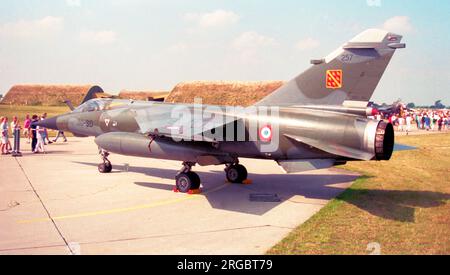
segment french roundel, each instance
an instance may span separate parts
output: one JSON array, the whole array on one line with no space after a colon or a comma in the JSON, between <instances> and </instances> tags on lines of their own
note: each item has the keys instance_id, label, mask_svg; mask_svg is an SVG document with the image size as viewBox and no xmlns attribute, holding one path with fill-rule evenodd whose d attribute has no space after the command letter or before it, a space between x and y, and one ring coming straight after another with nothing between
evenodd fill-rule
<instances>
[{"instance_id":1,"label":"french roundel","mask_svg":"<svg viewBox=\"0 0 450 275\"><path fill-rule=\"evenodd\" d=\"M265 142L271 141L273 136L272 127L270 126L265 126L261 128L260 131L259 135L261 140Z\"/></svg>"}]
</instances>

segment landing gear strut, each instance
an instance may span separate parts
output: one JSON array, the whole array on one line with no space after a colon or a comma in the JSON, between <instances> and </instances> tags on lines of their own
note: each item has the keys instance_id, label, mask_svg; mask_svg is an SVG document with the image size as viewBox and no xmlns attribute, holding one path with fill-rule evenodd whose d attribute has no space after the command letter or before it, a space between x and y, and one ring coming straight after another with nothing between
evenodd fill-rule
<instances>
[{"instance_id":1,"label":"landing gear strut","mask_svg":"<svg viewBox=\"0 0 450 275\"><path fill-rule=\"evenodd\" d=\"M192 172L192 167L196 165L194 164L196 163L184 162L183 167L177 175L176 178L176 191L183 193L188 193L193 190L198 190L200 187L201 181L199 175L194 172Z\"/></svg>"},{"instance_id":2,"label":"landing gear strut","mask_svg":"<svg viewBox=\"0 0 450 275\"><path fill-rule=\"evenodd\" d=\"M98 169L100 173L111 173L112 171L112 165L110 161L108 159L109 153L103 150L101 150L100 153L101 154L103 163L102 163L98 165Z\"/></svg>"},{"instance_id":3,"label":"landing gear strut","mask_svg":"<svg viewBox=\"0 0 450 275\"><path fill-rule=\"evenodd\" d=\"M225 170L227 179L230 183L241 184L248 179L248 172L246 168L237 161L236 163L231 164L227 164L226 168Z\"/></svg>"}]
</instances>

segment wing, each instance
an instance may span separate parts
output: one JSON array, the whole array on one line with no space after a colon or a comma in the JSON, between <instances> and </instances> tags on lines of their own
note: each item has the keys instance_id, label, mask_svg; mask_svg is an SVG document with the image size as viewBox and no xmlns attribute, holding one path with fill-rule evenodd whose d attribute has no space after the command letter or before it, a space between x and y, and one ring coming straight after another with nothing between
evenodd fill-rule
<instances>
[{"instance_id":1,"label":"wing","mask_svg":"<svg viewBox=\"0 0 450 275\"><path fill-rule=\"evenodd\" d=\"M333 167L336 163L336 160L332 159L316 159L312 160L283 160L278 161L278 164L283 168L286 173L296 173L309 171L321 169L325 169Z\"/></svg>"},{"instance_id":2,"label":"wing","mask_svg":"<svg viewBox=\"0 0 450 275\"><path fill-rule=\"evenodd\" d=\"M326 152L334 155L347 157L348 158L362 160L371 160L376 156L373 154L352 148L347 147L342 145L329 143L325 143L320 141L309 138L289 135L284 135L288 138L297 142L305 144Z\"/></svg>"},{"instance_id":3,"label":"wing","mask_svg":"<svg viewBox=\"0 0 450 275\"><path fill-rule=\"evenodd\" d=\"M209 133L216 129L225 127L230 124L233 124L240 119L217 109L213 110L203 110L203 113L194 112L192 108L187 108L188 112L184 115L174 115L174 108L165 108L163 105L158 107L148 108L136 110L136 120L143 134L152 135L156 135L170 137L176 140L205 141L210 142L215 142L214 138L210 137Z\"/></svg>"}]
</instances>

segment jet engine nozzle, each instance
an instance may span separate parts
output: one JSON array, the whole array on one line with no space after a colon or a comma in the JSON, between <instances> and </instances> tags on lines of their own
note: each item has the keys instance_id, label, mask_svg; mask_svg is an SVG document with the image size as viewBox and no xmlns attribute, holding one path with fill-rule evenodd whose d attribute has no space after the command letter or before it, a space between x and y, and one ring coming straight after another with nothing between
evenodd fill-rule
<instances>
[{"instance_id":1,"label":"jet engine nozzle","mask_svg":"<svg viewBox=\"0 0 450 275\"><path fill-rule=\"evenodd\" d=\"M375 148L376 160L390 160L392 156L394 150L395 136L393 125L390 123L380 122L378 126L376 131L375 142Z\"/></svg>"}]
</instances>

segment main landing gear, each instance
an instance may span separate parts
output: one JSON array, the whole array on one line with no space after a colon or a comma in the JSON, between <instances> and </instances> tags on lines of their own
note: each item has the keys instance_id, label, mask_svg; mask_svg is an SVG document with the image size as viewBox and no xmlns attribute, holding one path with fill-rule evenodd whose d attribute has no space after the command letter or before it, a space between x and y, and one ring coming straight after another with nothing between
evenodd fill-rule
<instances>
[{"instance_id":1,"label":"main landing gear","mask_svg":"<svg viewBox=\"0 0 450 275\"><path fill-rule=\"evenodd\" d=\"M192 167L195 166L195 163L187 162L183 162L183 168L179 172L176 177L176 185L174 191L182 193L189 193L193 194L198 193L200 186L201 182L200 178L196 172L192 172ZM240 184L251 183L248 179L248 174L247 169L236 161L236 163L227 164L225 169L226 175L228 182L236 184Z\"/></svg>"},{"instance_id":2,"label":"main landing gear","mask_svg":"<svg viewBox=\"0 0 450 275\"><path fill-rule=\"evenodd\" d=\"M244 183L248 178L248 173L246 168L238 163L233 163L235 164L227 164L225 171L227 180L231 183L240 184Z\"/></svg>"},{"instance_id":3,"label":"main landing gear","mask_svg":"<svg viewBox=\"0 0 450 275\"><path fill-rule=\"evenodd\" d=\"M98 165L98 169L100 173L111 173L113 168L111 163L108 159L109 153L103 150L101 150L100 153L102 157L103 163L102 163Z\"/></svg>"},{"instance_id":4,"label":"main landing gear","mask_svg":"<svg viewBox=\"0 0 450 275\"><path fill-rule=\"evenodd\" d=\"M197 163L189 162L183 162L183 166L176 176L176 185L174 191L182 193L197 194L199 193L201 182L200 178L198 174L192 171L192 167L194 167ZM247 169L236 160L236 162L227 164L226 165L225 171L228 182L236 184L247 184L251 182L248 179L248 174ZM111 173L113 168L111 163L108 158L110 154L102 149L100 153L103 163L98 165L98 169L100 173Z\"/></svg>"},{"instance_id":5,"label":"main landing gear","mask_svg":"<svg viewBox=\"0 0 450 275\"><path fill-rule=\"evenodd\" d=\"M179 172L176 177L176 187L175 191L183 193L191 193L197 190L199 190L201 182L200 177L194 172L192 172L192 167L196 165L194 164L196 163L184 162L183 167Z\"/></svg>"}]
</instances>

